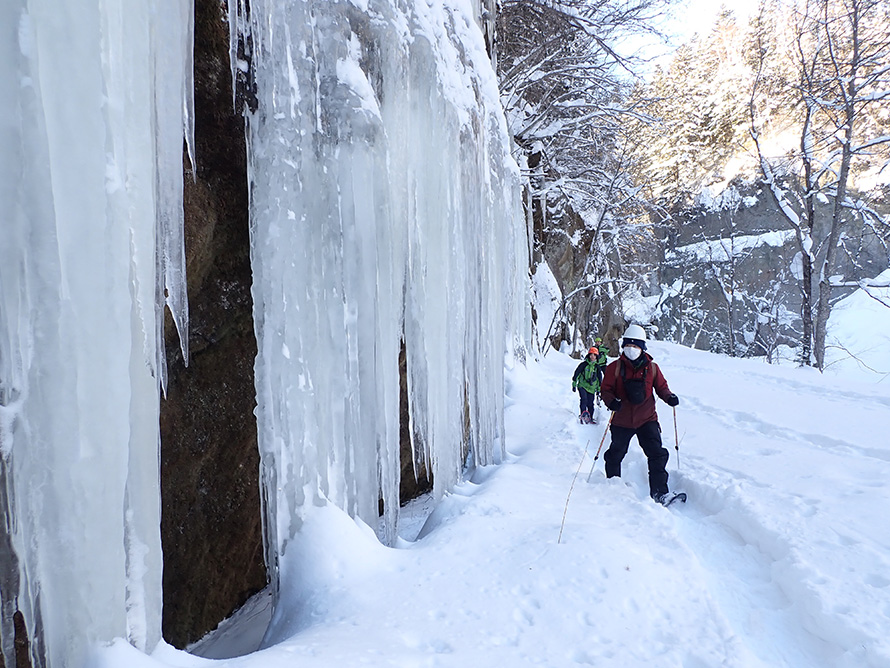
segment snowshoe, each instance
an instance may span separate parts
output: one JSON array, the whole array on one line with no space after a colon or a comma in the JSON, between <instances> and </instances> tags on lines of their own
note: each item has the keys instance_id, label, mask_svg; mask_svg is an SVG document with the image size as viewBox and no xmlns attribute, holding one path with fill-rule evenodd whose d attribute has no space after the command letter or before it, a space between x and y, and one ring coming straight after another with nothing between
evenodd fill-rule
<instances>
[{"instance_id":1,"label":"snowshoe","mask_svg":"<svg viewBox=\"0 0 890 668\"><path fill-rule=\"evenodd\" d=\"M579 419L582 424L592 424L592 419L589 412L585 410L586 411L582 412Z\"/></svg>"},{"instance_id":2,"label":"snowshoe","mask_svg":"<svg viewBox=\"0 0 890 668\"><path fill-rule=\"evenodd\" d=\"M666 507L668 507L675 502L679 501L685 503L687 499L686 493L682 492L675 493L671 492L661 495L656 495L653 499L658 503Z\"/></svg>"}]
</instances>

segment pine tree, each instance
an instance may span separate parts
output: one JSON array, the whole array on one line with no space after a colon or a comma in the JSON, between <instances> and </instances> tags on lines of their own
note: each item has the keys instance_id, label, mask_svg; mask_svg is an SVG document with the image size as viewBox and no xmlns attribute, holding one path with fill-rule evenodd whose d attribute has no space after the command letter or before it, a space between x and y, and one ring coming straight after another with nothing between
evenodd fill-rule
<instances>
[{"instance_id":1,"label":"pine tree","mask_svg":"<svg viewBox=\"0 0 890 668\"><path fill-rule=\"evenodd\" d=\"M732 12L724 10L718 17L713 29L704 37L697 36L678 49L667 70L657 70L650 86L642 91L640 97L654 100L645 107L653 122L639 124L637 130L641 136L642 170L641 177L650 185L652 198L668 210L676 210L690 204L694 197L704 186L723 180L723 171L728 161L740 151L746 140L746 92L751 74L745 62L743 33L738 27Z\"/></svg>"}]
</instances>

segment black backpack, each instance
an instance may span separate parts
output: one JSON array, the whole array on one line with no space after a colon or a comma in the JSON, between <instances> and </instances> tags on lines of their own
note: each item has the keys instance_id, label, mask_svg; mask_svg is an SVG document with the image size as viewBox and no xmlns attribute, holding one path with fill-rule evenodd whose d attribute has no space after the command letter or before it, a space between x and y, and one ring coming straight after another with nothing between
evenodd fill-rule
<instances>
[{"instance_id":1,"label":"black backpack","mask_svg":"<svg viewBox=\"0 0 890 668\"><path fill-rule=\"evenodd\" d=\"M627 397L631 404L637 405L642 403L647 399L646 390L646 378L649 368L649 363L644 368L642 379L636 379L626 380L626 372L624 362L620 362L620 375Z\"/></svg>"}]
</instances>

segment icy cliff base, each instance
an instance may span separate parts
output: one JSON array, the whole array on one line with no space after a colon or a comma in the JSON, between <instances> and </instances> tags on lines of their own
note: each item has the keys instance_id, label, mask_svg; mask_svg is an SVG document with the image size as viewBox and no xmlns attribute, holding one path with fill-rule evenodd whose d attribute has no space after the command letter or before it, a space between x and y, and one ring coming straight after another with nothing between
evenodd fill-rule
<instances>
[{"instance_id":1,"label":"icy cliff base","mask_svg":"<svg viewBox=\"0 0 890 668\"><path fill-rule=\"evenodd\" d=\"M519 201L519 183L474 2L332 1L251 2L230 1L232 35L247 47L242 55L233 42L233 72L247 74L252 102L248 129L259 439L265 485L266 557L276 586L291 591L311 549L300 529L316 508L336 506L375 527L380 499L385 509L382 541L393 542L398 526L399 434L399 348L406 346L413 450L433 476L437 496L454 485L467 461L488 465L503 457L503 361L528 333L526 233ZM11 616L16 607L25 614L36 664L79 666L92 645L118 638L147 651L158 643L161 612L158 465L158 394L165 381L161 315L168 304L184 339L187 327L182 236L182 136L191 148L191 3L13 0L0 7L0 22L14 38L0 41L4 95L0 104L0 191L5 235L0 251L0 510L3 516L2 648L6 665L14 664ZM288 604L273 622L270 641L289 633Z\"/></svg>"}]
</instances>

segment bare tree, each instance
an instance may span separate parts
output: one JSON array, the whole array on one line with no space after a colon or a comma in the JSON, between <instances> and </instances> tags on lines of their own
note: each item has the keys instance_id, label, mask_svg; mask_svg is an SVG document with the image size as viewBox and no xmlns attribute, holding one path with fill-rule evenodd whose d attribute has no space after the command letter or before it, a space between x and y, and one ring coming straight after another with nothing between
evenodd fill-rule
<instances>
[{"instance_id":1,"label":"bare tree","mask_svg":"<svg viewBox=\"0 0 890 668\"><path fill-rule=\"evenodd\" d=\"M541 200L554 188L571 200L576 210L586 210L614 194L616 172L627 169L626 155L622 157L623 128L628 118L638 114L638 103L628 102L628 93L638 61L620 54L615 45L635 32L655 32L656 19L673 0L501 0L497 19L498 73L501 94L520 165L527 165Z\"/></svg>"},{"instance_id":2,"label":"bare tree","mask_svg":"<svg viewBox=\"0 0 890 668\"><path fill-rule=\"evenodd\" d=\"M785 218L795 232L801 258L802 332L802 362L824 368L826 331L832 305L832 293L838 281L834 276L838 263L843 231L854 216L862 217L869 208L850 199L849 186L854 162L890 140L890 135L873 135L874 108L890 101L890 6L883 0L800 0L791 4L795 52L791 57L797 76L791 87L798 108L800 145L798 155L801 192L783 186L761 144L760 124L764 121L758 113L756 101L764 78L764 66L772 54L762 41L758 42L758 71L750 105L751 132L759 157L763 177ZM816 202L820 198L831 198L832 206L825 232L819 232L816 223ZM814 282L818 282L818 294L814 297Z\"/></svg>"},{"instance_id":3,"label":"bare tree","mask_svg":"<svg viewBox=\"0 0 890 668\"><path fill-rule=\"evenodd\" d=\"M864 138L859 134L867 108L890 100L890 7L885 0L819 0L816 4L821 13L817 25L824 39L824 64L828 72L824 85L824 92L817 103L830 120L831 135L836 145L825 171L832 173L837 164L836 177L827 184L834 197L834 204L826 247L825 258L819 278L819 295L814 335L814 350L817 366L824 369L826 328L831 309L832 281L841 230L851 212L855 211L857 205L848 199L848 183L853 159L878 144L890 142L890 136Z\"/></svg>"},{"instance_id":4,"label":"bare tree","mask_svg":"<svg viewBox=\"0 0 890 668\"><path fill-rule=\"evenodd\" d=\"M813 129L816 107L813 96L807 94L814 86L817 57L804 46L806 34L803 19L794 27L795 47L786 56L795 66L797 80L785 80L766 92L767 97L785 96L790 98L795 107L800 106L799 151L803 184L801 193L785 187L762 149L757 100L764 85L766 63L772 45L765 40L765 35L774 33L776 25L765 25L767 20L766 3L762 3L755 32L756 71L749 104L750 120L750 134L756 148L763 179L786 222L794 232L801 264L800 279L802 333L800 339L800 362L805 365L811 364L813 339L813 267L816 261L813 237L816 219L814 202L819 190L814 163Z\"/></svg>"},{"instance_id":5,"label":"bare tree","mask_svg":"<svg viewBox=\"0 0 890 668\"><path fill-rule=\"evenodd\" d=\"M614 46L633 32L655 32L656 18L674 0L501 0L497 21L497 68L502 100L515 146L514 156L530 182L527 202L530 225L534 230L536 253L544 252L544 239L571 240L571 255L584 261L560 264L562 269L572 266L568 274L551 265L565 295L573 295L559 312L566 326L554 323L555 330L571 336L574 343L585 339L589 328L602 309L616 305L623 287L615 281L618 271L618 225L631 212L638 213L643 202L630 174L631 152L626 149L633 141L626 131L627 119L639 113L628 97L635 64Z\"/></svg>"}]
</instances>

